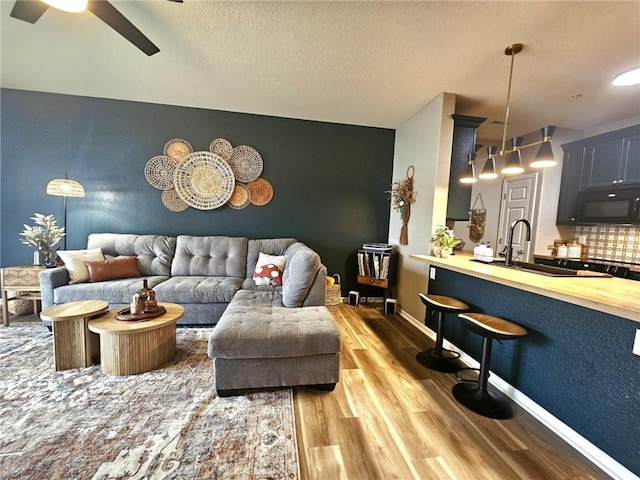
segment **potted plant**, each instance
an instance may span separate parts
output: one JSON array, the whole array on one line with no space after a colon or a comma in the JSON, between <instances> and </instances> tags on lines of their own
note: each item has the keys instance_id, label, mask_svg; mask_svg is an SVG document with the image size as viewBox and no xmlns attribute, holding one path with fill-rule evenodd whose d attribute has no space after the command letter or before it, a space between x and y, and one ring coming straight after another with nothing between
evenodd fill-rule
<instances>
[{"instance_id":1,"label":"potted plant","mask_svg":"<svg viewBox=\"0 0 640 480\"><path fill-rule=\"evenodd\" d=\"M34 253L34 264L44 266L55 266L54 259L51 258L51 247L55 245L65 234L64 227L57 227L54 215L44 215L39 213L35 213L31 218L34 222L35 226L24 225L25 229L19 236L25 237L20 242L26 245L32 245L37 249Z\"/></svg>"},{"instance_id":2,"label":"potted plant","mask_svg":"<svg viewBox=\"0 0 640 480\"><path fill-rule=\"evenodd\" d=\"M444 226L438 226L436 230L431 237L432 250L434 255L439 257L446 258L452 253L453 248L462 242L462 240L456 237L451 230Z\"/></svg>"}]
</instances>

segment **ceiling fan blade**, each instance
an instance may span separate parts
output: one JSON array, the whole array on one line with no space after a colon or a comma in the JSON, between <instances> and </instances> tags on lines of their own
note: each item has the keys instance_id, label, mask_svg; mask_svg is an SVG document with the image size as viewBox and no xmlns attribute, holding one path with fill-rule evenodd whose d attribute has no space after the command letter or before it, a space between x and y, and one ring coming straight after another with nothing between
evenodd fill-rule
<instances>
[{"instance_id":1,"label":"ceiling fan blade","mask_svg":"<svg viewBox=\"0 0 640 480\"><path fill-rule=\"evenodd\" d=\"M11 17L34 24L44 13L48 9L48 5L39 0L16 0L16 1L10 13Z\"/></svg>"},{"instance_id":2,"label":"ceiling fan blade","mask_svg":"<svg viewBox=\"0 0 640 480\"><path fill-rule=\"evenodd\" d=\"M88 2L87 8L100 19L132 43L147 55L150 56L160 51L158 47L151 42L144 34L127 19L113 6L107 0L94 0Z\"/></svg>"}]
</instances>

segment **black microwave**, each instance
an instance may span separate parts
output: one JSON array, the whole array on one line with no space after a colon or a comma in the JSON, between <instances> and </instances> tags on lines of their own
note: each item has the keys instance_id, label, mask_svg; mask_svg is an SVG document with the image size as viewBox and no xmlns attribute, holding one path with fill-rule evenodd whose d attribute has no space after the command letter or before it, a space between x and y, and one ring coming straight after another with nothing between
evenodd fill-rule
<instances>
[{"instance_id":1,"label":"black microwave","mask_svg":"<svg viewBox=\"0 0 640 480\"><path fill-rule=\"evenodd\" d=\"M578 193L578 214L576 218L577 223L595 224L599 223L610 224L640 224L640 186L612 188L598 189L583 191Z\"/></svg>"}]
</instances>

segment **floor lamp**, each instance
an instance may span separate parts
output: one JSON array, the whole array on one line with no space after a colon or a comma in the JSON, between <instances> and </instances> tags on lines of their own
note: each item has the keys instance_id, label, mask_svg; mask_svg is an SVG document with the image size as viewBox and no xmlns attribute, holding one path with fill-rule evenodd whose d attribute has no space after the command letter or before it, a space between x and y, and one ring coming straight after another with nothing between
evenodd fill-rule
<instances>
[{"instance_id":1,"label":"floor lamp","mask_svg":"<svg viewBox=\"0 0 640 480\"><path fill-rule=\"evenodd\" d=\"M47 195L60 196L64 197L64 210L63 223L65 234L67 231L66 225L67 221L67 197L85 197L85 192L83 186L78 181L68 178L65 173L65 178L59 178L53 179L46 185L46 191ZM66 250L66 240L67 234L63 238L63 250Z\"/></svg>"}]
</instances>

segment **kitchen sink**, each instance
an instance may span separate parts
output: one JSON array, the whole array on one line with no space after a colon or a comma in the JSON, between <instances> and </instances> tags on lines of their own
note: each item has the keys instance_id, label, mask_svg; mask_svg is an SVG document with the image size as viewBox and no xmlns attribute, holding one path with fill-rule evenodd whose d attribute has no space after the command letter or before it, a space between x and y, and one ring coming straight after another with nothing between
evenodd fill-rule
<instances>
[{"instance_id":1,"label":"kitchen sink","mask_svg":"<svg viewBox=\"0 0 640 480\"><path fill-rule=\"evenodd\" d=\"M612 276L605 273L582 270L574 270L558 267L520 261L515 260L512 265L506 265L503 263L495 263L495 265L506 268L555 277L602 277L609 278Z\"/></svg>"}]
</instances>

